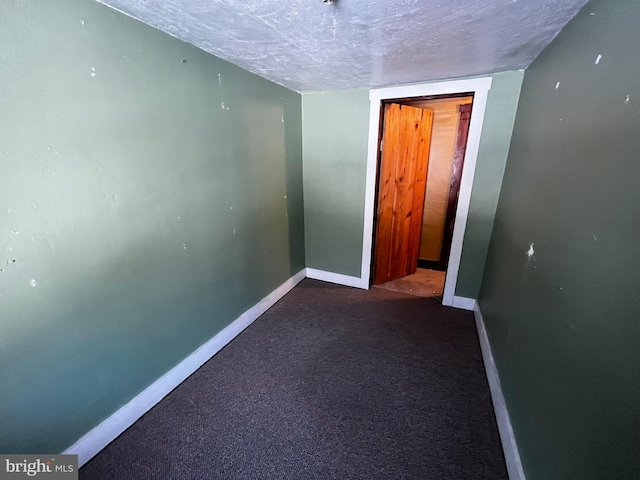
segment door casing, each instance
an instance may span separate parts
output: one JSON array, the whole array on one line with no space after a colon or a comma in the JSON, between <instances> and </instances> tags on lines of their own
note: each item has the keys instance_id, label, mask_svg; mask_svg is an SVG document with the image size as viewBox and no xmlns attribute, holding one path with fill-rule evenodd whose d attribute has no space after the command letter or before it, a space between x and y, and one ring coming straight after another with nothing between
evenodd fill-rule
<instances>
[{"instance_id":1,"label":"door casing","mask_svg":"<svg viewBox=\"0 0 640 480\"><path fill-rule=\"evenodd\" d=\"M470 124L459 196L443 295L442 305L455 306L464 304L465 300L455 296L455 293L464 237L479 146L487 99L492 81L491 77L461 80L375 89L370 90L370 108L369 133L365 195L365 204L360 288L369 289L370 281L376 189L377 166L382 100L466 93L474 93L474 103Z\"/></svg>"}]
</instances>

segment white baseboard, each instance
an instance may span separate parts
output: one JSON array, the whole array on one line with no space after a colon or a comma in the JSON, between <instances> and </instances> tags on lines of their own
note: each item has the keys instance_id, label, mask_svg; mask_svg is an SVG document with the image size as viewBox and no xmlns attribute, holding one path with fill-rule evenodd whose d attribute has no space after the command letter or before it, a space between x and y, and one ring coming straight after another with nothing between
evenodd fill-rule
<instances>
[{"instance_id":1,"label":"white baseboard","mask_svg":"<svg viewBox=\"0 0 640 480\"><path fill-rule=\"evenodd\" d=\"M454 296L451 306L455 308L473 311L476 305L476 300L472 298L462 297L458 296Z\"/></svg>"},{"instance_id":2,"label":"white baseboard","mask_svg":"<svg viewBox=\"0 0 640 480\"><path fill-rule=\"evenodd\" d=\"M63 454L78 454L79 467L86 463L164 398L168 394L192 374L306 277L352 287L368 289L368 285L363 286L361 278L309 268L305 268L293 276L230 324L135 397L65 450ZM474 311L484 361L509 474L511 480L525 480L524 474L510 421L481 313L474 298L454 297L453 307Z\"/></svg>"},{"instance_id":3,"label":"white baseboard","mask_svg":"<svg viewBox=\"0 0 640 480\"><path fill-rule=\"evenodd\" d=\"M301 281L305 278L306 271L303 269L289 279L200 347L135 397L65 450L63 454L78 454L79 466L82 466L128 428L232 340Z\"/></svg>"},{"instance_id":4,"label":"white baseboard","mask_svg":"<svg viewBox=\"0 0 640 480\"><path fill-rule=\"evenodd\" d=\"M504 453L508 473L510 480L526 480L508 411L501 387L499 376L495 363L482 315L478 304L475 302L474 315L487 377Z\"/></svg>"},{"instance_id":5,"label":"white baseboard","mask_svg":"<svg viewBox=\"0 0 640 480\"><path fill-rule=\"evenodd\" d=\"M362 282L361 278L339 274L307 267L306 270L306 277L314 279L328 282L352 287L368 289L368 284L366 287L362 286Z\"/></svg>"}]
</instances>

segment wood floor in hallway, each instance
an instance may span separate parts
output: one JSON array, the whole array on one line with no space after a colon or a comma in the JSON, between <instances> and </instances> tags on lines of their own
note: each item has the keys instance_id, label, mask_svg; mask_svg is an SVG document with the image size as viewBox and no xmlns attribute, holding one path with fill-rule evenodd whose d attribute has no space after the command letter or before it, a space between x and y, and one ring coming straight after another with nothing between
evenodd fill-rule
<instances>
[{"instance_id":1,"label":"wood floor in hallway","mask_svg":"<svg viewBox=\"0 0 640 480\"><path fill-rule=\"evenodd\" d=\"M415 274L410 275L375 286L377 288L394 291L416 296L436 298L442 298L444 288L445 276L445 272L438 271L427 269L418 268Z\"/></svg>"}]
</instances>

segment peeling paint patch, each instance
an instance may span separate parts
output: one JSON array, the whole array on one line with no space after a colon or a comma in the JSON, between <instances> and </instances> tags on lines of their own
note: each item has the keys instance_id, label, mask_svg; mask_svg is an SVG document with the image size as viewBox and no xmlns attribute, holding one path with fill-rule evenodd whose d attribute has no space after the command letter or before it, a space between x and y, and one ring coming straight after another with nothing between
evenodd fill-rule
<instances>
[{"instance_id":1,"label":"peeling paint patch","mask_svg":"<svg viewBox=\"0 0 640 480\"><path fill-rule=\"evenodd\" d=\"M531 243L528 250L527 249L526 254L529 260L533 257L535 253L534 248L534 243Z\"/></svg>"}]
</instances>

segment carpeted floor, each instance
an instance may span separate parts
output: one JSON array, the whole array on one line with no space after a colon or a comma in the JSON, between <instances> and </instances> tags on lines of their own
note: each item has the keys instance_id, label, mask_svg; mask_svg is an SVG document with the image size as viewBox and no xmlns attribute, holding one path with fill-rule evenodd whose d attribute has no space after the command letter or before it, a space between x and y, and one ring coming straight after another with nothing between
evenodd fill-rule
<instances>
[{"instance_id":1,"label":"carpeted floor","mask_svg":"<svg viewBox=\"0 0 640 480\"><path fill-rule=\"evenodd\" d=\"M421 479L508 479L472 314L440 306L434 299L415 297L379 289L364 291L306 279L207 363L79 471L81 480L130 479Z\"/></svg>"}]
</instances>

